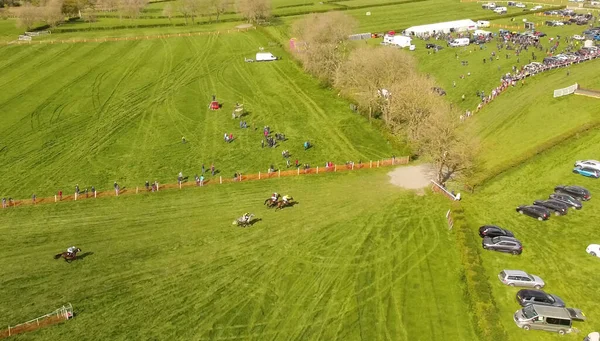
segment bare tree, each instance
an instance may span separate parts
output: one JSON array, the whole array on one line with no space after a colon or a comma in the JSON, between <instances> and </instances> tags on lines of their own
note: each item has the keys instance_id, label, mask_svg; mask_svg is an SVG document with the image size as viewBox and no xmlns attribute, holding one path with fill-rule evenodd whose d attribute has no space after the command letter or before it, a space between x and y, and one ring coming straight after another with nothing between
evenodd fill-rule
<instances>
[{"instance_id":1,"label":"bare tree","mask_svg":"<svg viewBox=\"0 0 600 341\"><path fill-rule=\"evenodd\" d=\"M64 16L62 12L62 8L63 2L62 0L50 0L42 7L41 12L43 16L43 21L51 27L55 27L58 23L64 20Z\"/></svg>"},{"instance_id":2,"label":"bare tree","mask_svg":"<svg viewBox=\"0 0 600 341\"><path fill-rule=\"evenodd\" d=\"M227 11L227 9L231 6L231 2L228 0L205 0L206 2L203 11L208 14L209 22L212 22L212 16L214 15L216 16L216 20L218 23L220 15Z\"/></svg>"},{"instance_id":3,"label":"bare tree","mask_svg":"<svg viewBox=\"0 0 600 341\"><path fill-rule=\"evenodd\" d=\"M292 31L297 40L304 48L300 51L296 51L296 54L302 63L305 70L317 77L326 82L333 82L335 76L339 68L349 52L348 45L348 36L354 32L357 26L356 19L339 12L329 12L327 13L310 15L294 23Z\"/></svg>"},{"instance_id":4,"label":"bare tree","mask_svg":"<svg viewBox=\"0 0 600 341\"><path fill-rule=\"evenodd\" d=\"M255 23L260 20L264 20L269 18L271 14L271 4L269 0L237 0L237 8L239 12L247 21L251 23Z\"/></svg>"},{"instance_id":5,"label":"bare tree","mask_svg":"<svg viewBox=\"0 0 600 341\"><path fill-rule=\"evenodd\" d=\"M14 13L17 18L17 26L25 28L28 30L30 30L36 21L40 20L41 16L40 9L37 7L29 3L25 3L25 4L17 8L13 8Z\"/></svg>"},{"instance_id":6,"label":"bare tree","mask_svg":"<svg viewBox=\"0 0 600 341\"><path fill-rule=\"evenodd\" d=\"M91 28L91 23L96 22L97 20L97 9L96 4L90 4L84 8L82 12L82 17L85 21L89 23L89 24Z\"/></svg>"},{"instance_id":7,"label":"bare tree","mask_svg":"<svg viewBox=\"0 0 600 341\"><path fill-rule=\"evenodd\" d=\"M124 16L129 18L134 19L138 17L140 13L147 4L148 0L119 0L119 4L120 16Z\"/></svg>"},{"instance_id":8,"label":"bare tree","mask_svg":"<svg viewBox=\"0 0 600 341\"><path fill-rule=\"evenodd\" d=\"M164 16L168 18L169 19L169 23L172 23L173 9L171 5L172 4L166 4L163 9L162 14Z\"/></svg>"},{"instance_id":9,"label":"bare tree","mask_svg":"<svg viewBox=\"0 0 600 341\"><path fill-rule=\"evenodd\" d=\"M188 23L188 17L190 17L192 21L192 24L195 24L195 18L199 13L201 9L202 5L201 0L182 0L179 2L178 11L185 17L186 26Z\"/></svg>"}]
</instances>

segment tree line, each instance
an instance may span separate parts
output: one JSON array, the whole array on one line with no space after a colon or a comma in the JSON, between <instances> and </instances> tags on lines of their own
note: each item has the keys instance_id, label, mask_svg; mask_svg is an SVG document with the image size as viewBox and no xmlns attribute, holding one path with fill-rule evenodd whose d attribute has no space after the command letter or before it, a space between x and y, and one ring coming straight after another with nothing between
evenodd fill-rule
<instances>
[{"instance_id":1,"label":"tree line","mask_svg":"<svg viewBox=\"0 0 600 341\"><path fill-rule=\"evenodd\" d=\"M149 0L35 0L23 2L17 2L13 0L1 0L0 11L2 15L15 17L17 26L29 30L33 28L35 24L42 23L52 28L71 18L79 18L90 23L97 21L99 12L117 12L121 20L125 18L132 19L138 18L148 4ZM185 18L185 24L195 24L198 17L207 17L209 22L214 20L218 22L223 14L229 11L237 10L243 18L250 22L254 23L268 18L271 13L270 1L266 0L178 0L163 6L162 15L172 21L173 17L180 15Z\"/></svg>"},{"instance_id":2,"label":"tree line","mask_svg":"<svg viewBox=\"0 0 600 341\"><path fill-rule=\"evenodd\" d=\"M339 12L308 15L293 24L292 31L296 41L293 53L301 62L305 70L318 78L326 84L339 90L340 95L350 99L356 103L359 110L371 120L380 120L396 139L409 142L415 156L430 159L435 166L437 180L443 184L450 179L457 177L470 177L475 170L477 152L479 144L460 124L458 110L435 91L436 85L433 79L418 72L415 58L407 52L397 48L388 48L372 46L358 46L348 39L351 34L357 32L358 24L355 19Z\"/></svg>"}]
</instances>

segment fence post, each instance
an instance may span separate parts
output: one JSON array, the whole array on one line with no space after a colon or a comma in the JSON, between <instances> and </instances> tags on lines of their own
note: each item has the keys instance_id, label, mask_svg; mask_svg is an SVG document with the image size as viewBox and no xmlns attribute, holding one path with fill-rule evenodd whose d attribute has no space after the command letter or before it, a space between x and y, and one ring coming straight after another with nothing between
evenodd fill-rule
<instances>
[{"instance_id":1,"label":"fence post","mask_svg":"<svg viewBox=\"0 0 600 341\"><path fill-rule=\"evenodd\" d=\"M220 184L222 184L222 176L220 176Z\"/></svg>"},{"instance_id":2,"label":"fence post","mask_svg":"<svg viewBox=\"0 0 600 341\"><path fill-rule=\"evenodd\" d=\"M261 179L261 172L259 171L258 175L258 179Z\"/></svg>"},{"instance_id":3,"label":"fence post","mask_svg":"<svg viewBox=\"0 0 600 341\"><path fill-rule=\"evenodd\" d=\"M316 170L316 174L320 173L319 172L319 166L317 166Z\"/></svg>"},{"instance_id":4,"label":"fence post","mask_svg":"<svg viewBox=\"0 0 600 341\"><path fill-rule=\"evenodd\" d=\"M278 171L278 178L280 178L281 172L280 168Z\"/></svg>"},{"instance_id":5,"label":"fence post","mask_svg":"<svg viewBox=\"0 0 600 341\"><path fill-rule=\"evenodd\" d=\"M94 198L96 198L96 193L98 192L94 191Z\"/></svg>"},{"instance_id":6,"label":"fence post","mask_svg":"<svg viewBox=\"0 0 600 341\"><path fill-rule=\"evenodd\" d=\"M298 176L300 173L300 169L298 166L297 171Z\"/></svg>"},{"instance_id":7,"label":"fence post","mask_svg":"<svg viewBox=\"0 0 600 341\"><path fill-rule=\"evenodd\" d=\"M136 185L136 194L138 194L139 189Z\"/></svg>"},{"instance_id":8,"label":"fence post","mask_svg":"<svg viewBox=\"0 0 600 341\"><path fill-rule=\"evenodd\" d=\"M381 161L377 160L377 167L379 167L380 162Z\"/></svg>"},{"instance_id":9,"label":"fence post","mask_svg":"<svg viewBox=\"0 0 600 341\"><path fill-rule=\"evenodd\" d=\"M11 336L11 329L9 324L8 329L8 335Z\"/></svg>"},{"instance_id":10,"label":"fence post","mask_svg":"<svg viewBox=\"0 0 600 341\"><path fill-rule=\"evenodd\" d=\"M74 198L75 202L77 199L78 195L79 194L75 193Z\"/></svg>"},{"instance_id":11,"label":"fence post","mask_svg":"<svg viewBox=\"0 0 600 341\"><path fill-rule=\"evenodd\" d=\"M352 163L351 166L351 170L354 170L354 163Z\"/></svg>"},{"instance_id":12,"label":"fence post","mask_svg":"<svg viewBox=\"0 0 600 341\"><path fill-rule=\"evenodd\" d=\"M57 195L54 196L55 202L57 202Z\"/></svg>"},{"instance_id":13,"label":"fence post","mask_svg":"<svg viewBox=\"0 0 600 341\"><path fill-rule=\"evenodd\" d=\"M183 188L182 187L182 183L183 182L179 181L179 189Z\"/></svg>"},{"instance_id":14,"label":"fence post","mask_svg":"<svg viewBox=\"0 0 600 341\"><path fill-rule=\"evenodd\" d=\"M337 168L337 166L338 165L334 164L334 172L336 172Z\"/></svg>"},{"instance_id":15,"label":"fence post","mask_svg":"<svg viewBox=\"0 0 600 341\"><path fill-rule=\"evenodd\" d=\"M372 161L370 161L370 168L372 168Z\"/></svg>"}]
</instances>

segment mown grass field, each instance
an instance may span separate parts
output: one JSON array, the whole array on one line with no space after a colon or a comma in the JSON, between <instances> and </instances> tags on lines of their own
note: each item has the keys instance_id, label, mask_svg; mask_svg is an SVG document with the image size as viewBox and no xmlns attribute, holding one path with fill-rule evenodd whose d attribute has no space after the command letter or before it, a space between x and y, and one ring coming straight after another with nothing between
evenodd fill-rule
<instances>
[{"instance_id":1,"label":"mown grass field","mask_svg":"<svg viewBox=\"0 0 600 341\"><path fill-rule=\"evenodd\" d=\"M540 276L546 283L544 290L562 298L568 306L583 309L588 321L573 324L583 333L565 337L570 340L581 340L588 332L600 330L600 309L597 303L600 299L598 291L597 275L600 270L600 260L587 254L584 249L590 244L599 242L597 228L600 217L600 182L596 179L586 178L572 173L574 161L582 159L596 158L600 152L600 135L593 132L570 141L536 157L522 166L504 174L482 188L473 196L465 195L463 201L469 222L475 234L479 226L487 224L496 224L513 231L516 237L524 243L523 255L517 256L481 250L481 254L501 317L503 326L511 340L554 340L557 336L553 333L538 331L527 332L518 328L512 320L512 315L519 307L514 296L518 290L501 284L496 275L503 269L520 269ZM520 215L514 210L518 205L531 204L534 200L547 198L557 184L582 185L592 192L592 200L585 203L581 211L571 210L566 216L554 217L542 223L530 217Z\"/></svg>"},{"instance_id":2,"label":"mown grass field","mask_svg":"<svg viewBox=\"0 0 600 341\"><path fill-rule=\"evenodd\" d=\"M281 153L285 148L291 152L291 160L316 166L327 161L342 163L348 160L359 161L405 155L404 147L394 148L380 133L379 129L351 111L347 102L340 100L333 91L325 90L313 79L302 73L296 64L285 56L283 60L271 63L244 63L244 57L252 58L261 46L281 57L283 49L268 45L268 40L258 32L143 41L7 47L0 49L0 106L7 108L0 129L0 171L3 175L0 190L1 196L28 197L35 192L39 197L54 194L60 189L69 194L77 182L82 188L94 185L98 190L110 187L115 180L125 187L143 186L144 181L174 182L179 171L191 178L214 163L220 177L232 177L236 171L248 174L267 171L270 165L286 169ZM276 148L260 148L265 124L274 131L285 133L288 139ZM251 126L242 130L231 114L236 102L244 103L248 115L242 118ZM218 111L210 111L208 105L214 93L224 107ZM230 144L224 142L223 133L232 133L236 139ZM304 152L302 145L308 139L315 147ZM180 143L183 135L189 143Z\"/></svg>"},{"instance_id":3,"label":"mown grass field","mask_svg":"<svg viewBox=\"0 0 600 341\"><path fill-rule=\"evenodd\" d=\"M222 340L367 340L475 340L459 277L460 268L444 216L449 204L443 197L434 196L420 197L390 185L385 170L350 173L281 179L161 192L5 210L0 211L0 264L2 268L0 299L0 325L16 324L50 311L66 302L72 302L77 316L72 321L19 336L14 340L52 340L70 338L81 340L146 340L153 339ZM275 212L264 207L261 202L274 190L293 195L300 204ZM51 257L71 244L75 244L91 255L70 264ZM246 211L254 212L260 221L246 229L232 226L231 221Z\"/></svg>"}]
</instances>

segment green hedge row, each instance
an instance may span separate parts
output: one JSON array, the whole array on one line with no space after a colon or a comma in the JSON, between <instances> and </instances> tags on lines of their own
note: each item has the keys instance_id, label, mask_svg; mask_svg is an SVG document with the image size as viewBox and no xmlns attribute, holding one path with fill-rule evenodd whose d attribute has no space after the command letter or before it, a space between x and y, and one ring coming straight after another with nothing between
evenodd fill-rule
<instances>
[{"instance_id":1,"label":"green hedge row","mask_svg":"<svg viewBox=\"0 0 600 341\"><path fill-rule=\"evenodd\" d=\"M528 151L519 157L505 163L503 167L496 168L483 176L475 179L471 182L465 184L467 190L473 192L475 188L483 185L490 180L521 165L528 160L557 146L563 143L567 143L571 139L575 138L580 134L588 132L600 127L600 120L589 122L583 125L570 130L549 140L548 140L535 148Z\"/></svg>"},{"instance_id":2,"label":"green hedge row","mask_svg":"<svg viewBox=\"0 0 600 341\"><path fill-rule=\"evenodd\" d=\"M502 341L508 338L500 322L499 315L488 279L479 255L480 244L466 222L464 212L459 202L454 202L452 210L452 214L454 225L453 229L457 243L461 264L463 268L462 278L466 286L465 293L471 309L473 321L477 332L481 340L485 340Z\"/></svg>"},{"instance_id":3,"label":"green hedge row","mask_svg":"<svg viewBox=\"0 0 600 341\"><path fill-rule=\"evenodd\" d=\"M508 14L510 13L499 15L494 15L478 17L471 20L475 21L483 20L486 21L491 21L504 18L509 18L527 15L537 13L549 11L554 10L560 10L566 8L566 6L562 5L564 6L558 6L546 7L539 10L533 11L525 11L513 13Z\"/></svg>"},{"instance_id":4,"label":"green hedge row","mask_svg":"<svg viewBox=\"0 0 600 341\"><path fill-rule=\"evenodd\" d=\"M325 8L321 10L312 10L300 11L291 13L276 15L272 15L275 17L279 17L296 16L309 14L316 13L322 13L332 11L341 11L361 9L369 8L382 7L397 5L415 3L429 1L427 0L406 0L402 1L396 1L385 3L366 5L354 6L352 7L337 3L338 2L328 2L339 7L335 8Z\"/></svg>"}]
</instances>

